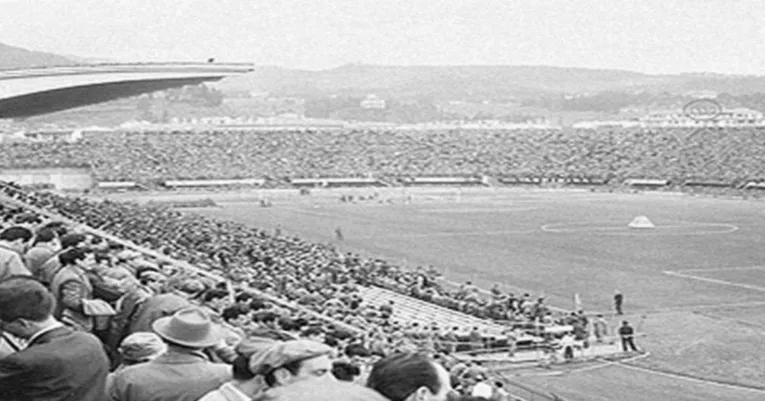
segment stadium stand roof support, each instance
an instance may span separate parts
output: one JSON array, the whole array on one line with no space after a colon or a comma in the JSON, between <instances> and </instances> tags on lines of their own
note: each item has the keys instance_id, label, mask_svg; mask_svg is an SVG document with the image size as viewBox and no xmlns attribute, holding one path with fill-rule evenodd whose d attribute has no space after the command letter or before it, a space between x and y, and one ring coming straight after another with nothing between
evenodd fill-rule
<instances>
[{"instance_id":1,"label":"stadium stand roof support","mask_svg":"<svg viewBox=\"0 0 765 401\"><path fill-rule=\"evenodd\" d=\"M191 63L169 64L132 64L88 65L69 67L55 67L0 71L0 119L21 118L50 113L171 88L197 84L207 81L216 81L226 77L252 71L252 66L244 64L195 64Z\"/></svg>"}]
</instances>

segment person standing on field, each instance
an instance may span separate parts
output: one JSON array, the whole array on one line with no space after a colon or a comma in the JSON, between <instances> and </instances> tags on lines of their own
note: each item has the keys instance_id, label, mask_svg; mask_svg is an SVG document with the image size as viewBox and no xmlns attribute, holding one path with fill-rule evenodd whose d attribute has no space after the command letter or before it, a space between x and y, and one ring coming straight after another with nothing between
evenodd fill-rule
<instances>
[{"instance_id":1,"label":"person standing on field","mask_svg":"<svg viewBox=\"0 0 765 401\"><path fill-rule=\"evenodd\" d=\"M624 298L622 293L617 289L618 290L615 290L614 298L614 302L615 310L617 315L623 315L623 312L622 307Z\"/></svg>"},{"instance_id":2,"label":"person standing on field","mask_svg":"<svg viewBox=\"0 0 765 401\"><path fill-rule=\"evenodd\" d=\"M621 338L623 350L625 352L631 351L638 352L638 350L634 342L634 330L627 321L623 321L621 326L618 331Z\"/></svg>"}]
</instances>

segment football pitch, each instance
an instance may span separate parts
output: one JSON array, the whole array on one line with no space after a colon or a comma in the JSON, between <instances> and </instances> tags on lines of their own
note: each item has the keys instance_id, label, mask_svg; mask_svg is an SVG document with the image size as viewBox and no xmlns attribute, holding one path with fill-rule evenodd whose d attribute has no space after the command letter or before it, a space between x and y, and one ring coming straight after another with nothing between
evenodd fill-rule
<instances>
[{"instance_id":1,"label":"football pitch","mask_svg":"<svg viewBox=\"0 0 765 401\"><path fill-rule=\"evenodd\" d=\"M607 364L567 369L565 374L522 373L516 378L573 400L765 400L765 391L744 388L739 385L765 388L765 274L765 202L654 193L639 194L480 188L460 189L339 189L315 191L309 196L298 196L293 192L265 191L247 196L209 195L222 207L192 210L203 215L233 220L269 230L279 227L284 234L336 245L340 250L382 258L410 267L434 265L454 282L470 280L487 289L496 282L506 291L544 295L552 305L572 310L574 293L579 294L585 312L607 314L612 329L624 318L646 335L637 343L651 355L627 364ZM625 317L612 316L612 299L615 288L625 295ZM637 216L647 216L656 228L632 229L626 226ZM370 196L378 190L378 199L346 203L339 202L340 195ZM269 196L274 207L260 208L258 196ZM344 240L335 239L336 226L343 230Z\"/></svg>"}]
</instances>

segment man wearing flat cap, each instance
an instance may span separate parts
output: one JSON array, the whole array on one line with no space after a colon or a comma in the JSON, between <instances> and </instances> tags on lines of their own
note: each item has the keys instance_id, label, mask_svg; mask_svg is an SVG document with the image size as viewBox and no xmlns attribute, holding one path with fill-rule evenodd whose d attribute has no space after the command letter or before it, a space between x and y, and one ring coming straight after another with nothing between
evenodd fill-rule
<instances>
[{"instance_id":1,"label":"man wearing flat cap","mask_svg":"<svg viewBox=\"0 0 765 401\"><path fill-rule=\"evenodd\" d=\"M149 362L128 367L115 374L108 390L109 400L116 401L196 401L207 393L217 388L232 377L231 368L228 364L211 363L202 350L219 343L222 338L218 328L212 322L207 314L199 308L191 307L177 311L174 315L158 319L152 325L154 332L162 338L168 349L164 354Z\"/></svg>"},{"instance_id":2,"label":"man wearing flat cap","mask_svg":"<svg viewBox=\"0 0 765 401\"><path fill-rule=\"evenodd\" d=\"M253 374L263 376L267 385L272 388L286 385L310 379L327 379L332 380L332 349L324 344L309 340L293 340L274 344L264 351L253 355L250 361L250 369Z\"/></svg>"},{"instance_id":3,"label":"man wearing flat cap","mask_svg":"<svg viewBox=\"0 0 765 401\"><path fill-rule=\"evenodd\" d=\"M249 337L236 346L236 351L237 355L232 364L232 370L233 380L223 384L218 388L204 395L199 401L248 401L260 395L268 388L262 375L255 375L250 369L250 360L257 357L258 354L265 352L278 341L274 339L263 337Z\"/></svg>"}]
</instances>

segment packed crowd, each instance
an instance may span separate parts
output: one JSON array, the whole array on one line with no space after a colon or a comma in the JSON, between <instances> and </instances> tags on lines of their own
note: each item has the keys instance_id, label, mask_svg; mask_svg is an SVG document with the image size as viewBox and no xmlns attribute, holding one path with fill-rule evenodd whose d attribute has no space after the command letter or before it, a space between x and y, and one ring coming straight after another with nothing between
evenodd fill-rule
<instances>
[{"instance_id":1,"label":"packed crowd","mask_svg":"<svg viewBox=\"0 0 765 401\"><path fill-rule=\"evenodd\" d=\"M555 177L586 176L620 179L630 177L657 178L681 181L688 179L722 180L728 182L763 178L762 166L765 159L765 143L761 130L753 128L729 129L657 129L627 129L607 131L583 130L524 130L490 131L472 130L411 131L396 130L280 132L216 131L212 132L122 132L89 134L79 143L9 143L0 148L0 167L83 166L91 167L99 181L134 181L151 185L165 180L196 179L265 178L268 185L284 185L290 177L360 176L397 177L424 175L529 175Z\"/></svg>"},{"instance_id":2,"label":"packed crowd","mask_svg":"<svg viewBox=\"0 0 765 401\"><path fill-rule=\"evenodd\" d=\"M543 324L565 323L566 317L554 316L542 298L533 301L530 294L518 295L505 293L494 287L489 295L481 293L477 286L467 283L453 290L439 284L438 272L434 267L406 270L380 259L366 259L354 254L341 254L332 245L310 243L297 238L254 228L231 221L217 220L194 214L185 214L173 209L157 205L143 205L110 201L94 202L79 198L64 197L48 192L29 194L11 191L19 199L42 208L53 210L60 214L151 249L156 249L171 258L184 261L209 271L216 271L238 285L247 284L265 293L292 301L350 324L360 326L371 323L384 327L397 323L389 320L391 312L366 306L345 311L338 300L355 305L363 303L354 287L375 285L481 318L526 324L536 322ZM475 342L476 336L472 327L460 327L454 334L460 340ZM438 327L451 333L453 328Z\"/></svg>"},{"instance_id":3,"label":"packed crowd","mask_svg":"<svg viewBox=\"0 0 765 401\"><path fill-rule=\"evenodd\" d=\"M331 248L197 217L183 216L169 210L108 202L96 203L44 193L27 193L12 185L2 185L6 195L104 229L135 242L161 250L165 255L226 274L223 280L131 249L77 226L16 207L0 206L0 393L12 400L159 400L342 399L435 400L456 399L510 399L501 382L493 382L485 368L477 364L459 362L450 355L459 340L451 328L424 327L392 321L392 306L375 308L365 305L356 286L376 283L416 295L426 289L439 292L432 279L433 272L404 272L379 260L365 261L353 255L339 255ZM469 284L449 296L468 306L475 291ZM357 386L337 385L336 380L354 382ZM310 310L321 311L325 319Z\"/></svg>"}]
</instances>

